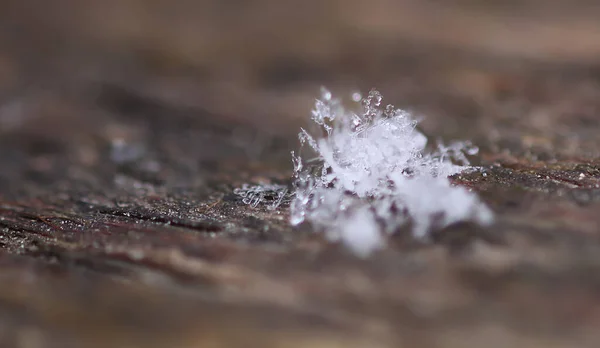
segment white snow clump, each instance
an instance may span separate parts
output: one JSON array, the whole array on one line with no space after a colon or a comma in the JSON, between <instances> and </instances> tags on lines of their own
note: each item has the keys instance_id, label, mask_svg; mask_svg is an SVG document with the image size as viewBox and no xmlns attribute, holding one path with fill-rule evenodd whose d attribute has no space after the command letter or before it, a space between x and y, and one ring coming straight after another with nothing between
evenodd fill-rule
<instances>
[{"instance_id":1,"label":"white snow clump","mask_svg":"<svg viewBox=\"0 0 600 348\"><path fill-rule=\"evenodd\" d=\"M317 100L311 116L319 131L311 133L304 129L298 135L303 148L308 145L308 152L304 149L297 155L293 153L295 195L291 201L291 224L296 225L306 221L333 241L341 241L360 256L367 256L373 251L385 245L385 234L392 234L407 223L411 223L413 236L417 238L427 238L431 230L442 228L461 221L470 221L483 225L491 224L493 217L492 213L475 194L462 187L452 185L447 177L470 168L465 154L474 155L478 149L465 142L458 142L447 146L439 145L434 148L428 145L427 137L416 128L417 122L409 113L390 105L381 107L382 95L373 89L365 99L354 93L352 100L360 102L362 111L358 113L345 109L339 99L334 99L329 91L323 89L321 100Z\"/></svg>"}]
</instances>

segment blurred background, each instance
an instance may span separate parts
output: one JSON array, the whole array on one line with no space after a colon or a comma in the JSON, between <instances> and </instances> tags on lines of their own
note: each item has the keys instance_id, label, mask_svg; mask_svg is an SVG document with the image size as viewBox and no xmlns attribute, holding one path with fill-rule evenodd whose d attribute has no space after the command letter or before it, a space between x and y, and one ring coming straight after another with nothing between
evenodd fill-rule
<instances>
[{"instance_id":1,"label":"blurred background","mask_svg":"<svg viewBox=\"0 0 600 348\"><path fill-rule=\"evenodd\" d=\"M424 126L434 132L455 135L465 124L482 123L480 117L510 118L509 113L517 114L516 121L538 129L561 115L546 115L522 110L523 103L560 99L561 88L570 91L569 81L585 79L584 93L595 96L600 50L600 4L594 1L525 0L496 2L465 0L375 0L371 1L213 0L196 1L186 0L58 0L50 2L35 0L5 0L0 6L0 105L4 105L0 118L0 128L16 122L7 110L14 110L15 101L37 98L58 108L59 101L48 102L48 92L81 100L98 93L98 86L115 86L164 102L209 110L224 117L242 118L269 127L297 127L299 119L305 118L321 85L343 94L376 87L392 102L432 116L454 114L444 125L432 122ZM497 109L498 103L515 96L524 99L506 109ZM536 125L522 117L537 117Z\"/></svg>"}]
</instances>

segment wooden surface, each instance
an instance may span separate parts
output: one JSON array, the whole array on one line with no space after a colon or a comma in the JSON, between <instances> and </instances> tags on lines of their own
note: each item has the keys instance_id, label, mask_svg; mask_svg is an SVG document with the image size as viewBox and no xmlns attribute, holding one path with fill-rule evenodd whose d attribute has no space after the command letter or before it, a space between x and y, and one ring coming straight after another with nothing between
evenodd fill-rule
<instances>
[{"instance_id":1,"label":"wooden surface","mask_svg":"<svg viewBox=\"0 0 600 348\"><path fill-rule=\"evenodd\" d=\"M368 8L358 2L227 1L58 1L53 4L30 0L0 4L0 346L5 347L525 347L600 347L600 147L599 12L596 2L521 1L503 5L481 5L473 1L374 1ZM295 132L305 122L322 83L340 94L377 87L388 101L423 116L422 130L433 137L470 140L482 148L476 160L486 171L454 177L454 182L476 189L496 214L497 221L489 230L462 224L436 233L432 244L420 244L402 235L391 238L390 247L363 261L309 231L309 227L290 228L286 206L275 212L246 206L231 192L244 183L289 183L291 168L289 151L297 147Z\"/></svg>"}]
</instances>

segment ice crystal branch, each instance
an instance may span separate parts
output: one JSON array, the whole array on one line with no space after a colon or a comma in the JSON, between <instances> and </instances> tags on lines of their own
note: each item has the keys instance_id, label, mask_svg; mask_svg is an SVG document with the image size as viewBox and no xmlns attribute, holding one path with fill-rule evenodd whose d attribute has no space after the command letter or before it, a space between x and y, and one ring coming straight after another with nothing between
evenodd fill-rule
<instances>
[{"instance_id":1,"label":"ice crystal branch","mask_svg":"<svg viewBox=\"0 0 600 348\"><path fill-rule=\"evenodd\" d=\"M245 183L241 188L234 189L234 193L242 198L242 202L255 208L262 204L266 204L268 210L276 210L285 200L289 198L288 188L285 186L275 184L261 185L256 185L252 186Z\"/></svg>"}]
</instances>

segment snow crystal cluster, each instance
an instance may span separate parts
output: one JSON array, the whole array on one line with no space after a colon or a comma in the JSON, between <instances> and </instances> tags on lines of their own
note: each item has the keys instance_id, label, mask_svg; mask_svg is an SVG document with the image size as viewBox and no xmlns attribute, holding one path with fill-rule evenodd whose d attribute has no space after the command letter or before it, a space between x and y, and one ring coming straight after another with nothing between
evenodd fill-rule
<instances>
[{"instance_id":1,"label":"snow crystal cluster","mask_svg":"<svg viewBox=\"0 0 600 348\"><path fill-rule=\"evenodd\" d=\"M291 202L291 224L296 225L306 221L319 231L324 232L330 240L343 242L357 254L365 256L384 245L386 234L391 234L410 222L415 238L426 238L431 230L445 227L460 221L471 221L484 225L491 223L493 218L491 211L483 204L475 194L462 187L452 185L447 177L469 168L466 155L474 155L478 150L468 143L454 143L448 146L440 144L434 147L428 145L427 137L416 128L417 122L409 113L389 105L382 107L382 95L373 89L362 101L358 95L354 95L353 99L360 102L358 113L344 108L340 100L333 98L329 91L323 90L321 100L317 100L311 115L317 129L313 132L302 129L299 136L302 147L299 154L293 153L295 195Z\"/></svg>"},{"instance_id":2,"label":"snow crystal cluster","mask_svg":"<svg viewBox=\"0 0 600 348\"><path fill-rule=\"evenodd\" d=\"M341 241L361 257L385 245L385 238L409 223L415 238L426 239L430 232L461 221L470 221L483 225L491 224L494 215L475 194L462 187L452 185L447 177L470 168L467 156L476 154L478 149L467 142L456 142L446 146L440 143L434 146L428 143L427 137L416 128L417 122L409 113L390 105L383 107L381 94L373 89L364 99L357 92L352 96L358 112L345 108L340 100L333 98L329 91L323 90L321 99L317 100L312 115L314 132L301 129L299 136L301 147L299 154L291 153L294 169L294 191L290 193L286 185L246 185L233 191L251 206L265 205L272 211L284 203L290 203L291 222L294 226L308 221L315 230L323 232L331 241Z\"/></svg>"}]
</instances>

